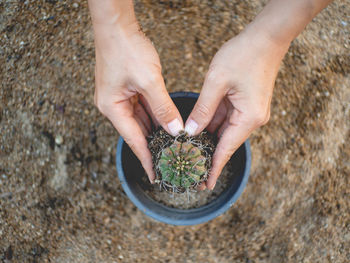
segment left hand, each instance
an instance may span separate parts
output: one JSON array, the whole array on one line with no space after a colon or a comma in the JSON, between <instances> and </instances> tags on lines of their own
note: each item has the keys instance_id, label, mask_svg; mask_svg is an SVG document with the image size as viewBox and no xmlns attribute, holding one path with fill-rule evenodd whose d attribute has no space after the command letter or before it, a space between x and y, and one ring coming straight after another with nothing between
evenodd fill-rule
<instances>
[{"instance_id":1,"label":"left hand","mask_svg":"<svg viewBox=\"0 0 350 263\"><path fill-rule=\"evenodd\" d=\"M274 84L280 64L289 46L279 45L266 36L252 30L246 30L239 35L226 42L216 54L213 59L205 79L201 93L197 102L185 125L185 130L191 135L199 134L206 126L210 133L217 131L220 138L213 157L212 166L209 177L206 183L206 187L212 190L223 168L232 155L249 136L254 130L268 122L270 114L270 107Z\"/></svg>"}]
</instances>

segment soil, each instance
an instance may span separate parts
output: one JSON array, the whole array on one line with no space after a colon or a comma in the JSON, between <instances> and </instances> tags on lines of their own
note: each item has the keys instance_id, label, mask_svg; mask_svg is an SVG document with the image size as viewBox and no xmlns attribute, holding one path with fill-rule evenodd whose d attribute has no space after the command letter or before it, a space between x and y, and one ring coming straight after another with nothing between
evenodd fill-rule
<instances>
[{"instance_id":1,"label":"soil","mask_svg":"<svg viewBox=\"0 0 350 263\"><path fill-rule=\"evenodd\" d=\"M231 170L229 165L226 165L223 170L217 182L216 187L212 191L207 189L200 191L196 191L195 189L186 191L182 193L178 193L164 190L157 185L153 185L151 190L146 191L147 195L156 201L170 207L182 209L187 209L198 208L207 204L214 200L227 188L230 177L234 176L230 170ZM146 176L143 177L145 178L144 182L150 184Z\"/></svg>"},{"instance_id":2,"label":"soil","mask_svg":"<svg viewBox=\"0 0 350 263\"><path fill-rule=\"evenodd\" d=\"M254 132L250 138L252 150L252 170L246 189L231 209L221 216L210 222L196 226L179 227L162 224L147 217L132 204L122 190L115 168L115 151L118 135L108 120L101 115L94 105L94 49L92 29L86 1L45 0L33 2L23 1L0 1L0 253L0 261L7 262L218 262L350 262L350 256L350 59L350 0L336 0L316 17L292 44L283 62L277 78L271 108L271 118L268 124ZM136 12L145 34L150 37L159 53L163 68L163 73L168 91L190 91L199 92L211 59L222 44L242 30L261 9L266 1L225 0L221 1L198 0L172 1L135 0Z\"/></svg>"}]
</instances>

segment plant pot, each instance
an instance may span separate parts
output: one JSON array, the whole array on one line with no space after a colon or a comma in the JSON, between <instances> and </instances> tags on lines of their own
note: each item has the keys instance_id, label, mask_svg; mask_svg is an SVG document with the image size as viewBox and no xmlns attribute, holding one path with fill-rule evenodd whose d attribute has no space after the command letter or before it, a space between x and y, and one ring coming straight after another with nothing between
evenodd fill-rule
<instances>
[{"instance_id":1,"label":"plant pot","mask_svg":"<svg viewBox=\"0 0 350 263\"><path fill-rule=\"evenodd\" d=\"M232 174L229 185L222 193L209 203L198 208L182 210L182 209L168 207L155 201L144 192L150 188L150 184L146 184L140 179L145 173L139 161L124 141L121 136L118 141L116 159L117 170L119 179L125 192L131 201L143 212L154 219L168 224L177 225L193 225L203 223L213 219L222 214L230 208L242 193L248 180L251 163L251 158L250 145L248 140L239 148L231 158L228 164L232 166ZM177 92L170 95L181 114L184 120L186 120L193 108L199 94L188 92Z\"/></svg>"}]
</instances>

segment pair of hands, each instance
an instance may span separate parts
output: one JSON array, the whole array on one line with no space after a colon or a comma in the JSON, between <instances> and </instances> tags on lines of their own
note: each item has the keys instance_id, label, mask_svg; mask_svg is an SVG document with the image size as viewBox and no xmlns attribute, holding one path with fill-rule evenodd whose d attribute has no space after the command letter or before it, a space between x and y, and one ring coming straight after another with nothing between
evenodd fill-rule
<instances>
[{"instance_id":1,"label":"pair of hands","mask_svg":"<svg viewBox=\"0 0 350 263\"><path fill-rule=\"evenodd\" d=\"M275 80L281 61L288 47L281 46L262 34L256 34L253 28L248 28L244 31L224 44L214 57L205 78L202 90L198 100L192 112L184 125L182 118L166 90L162 75L159 57L151 42L141 32L137 23L132 23L125 27L119 27L95 29L96 63L95 73L96 77L95 103L101 112L107 117L122 136L141 162L151 182L155 180L151 157L145 136L149 134L152 126L151 121L156 125L160 125L171 134L175 136L184 129L191 135L196 135L206 128L211 132L217 131L220 138L213 157L212 166L208 180L201 188L213 189L224 166L238 147L246 140L253 130L265 124L269 120L271 99Z\"/></svg>"}]
</instances>

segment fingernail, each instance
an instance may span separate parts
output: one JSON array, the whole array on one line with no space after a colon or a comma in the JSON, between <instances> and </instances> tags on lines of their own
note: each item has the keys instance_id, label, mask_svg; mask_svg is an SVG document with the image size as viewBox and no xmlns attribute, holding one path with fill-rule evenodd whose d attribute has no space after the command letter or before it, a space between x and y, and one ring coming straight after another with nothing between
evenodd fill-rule
<instances>
[{"instance_id":1,"label":"fingernail","mask_svg":"<svg viewBox=\"0 0 350 263\"><path fill-rule=\"evenodd\" d=\"M194 135L198 127L198 125L194 120L190 119L187 123L185 127L185 131L191 136Z\"/></svg>"},{"instance_id":2,"label":"fingernail","mask_svg":"<svg viewBox=\"0 0 350 263\"><path fill-rule=\"evenodd\" d=\"M180 121L177 118L173 120L167 124L168 127L171 134L171 135L176 136L183 130L183 126L182 126Z\"/></svg>"}]
</instances>

